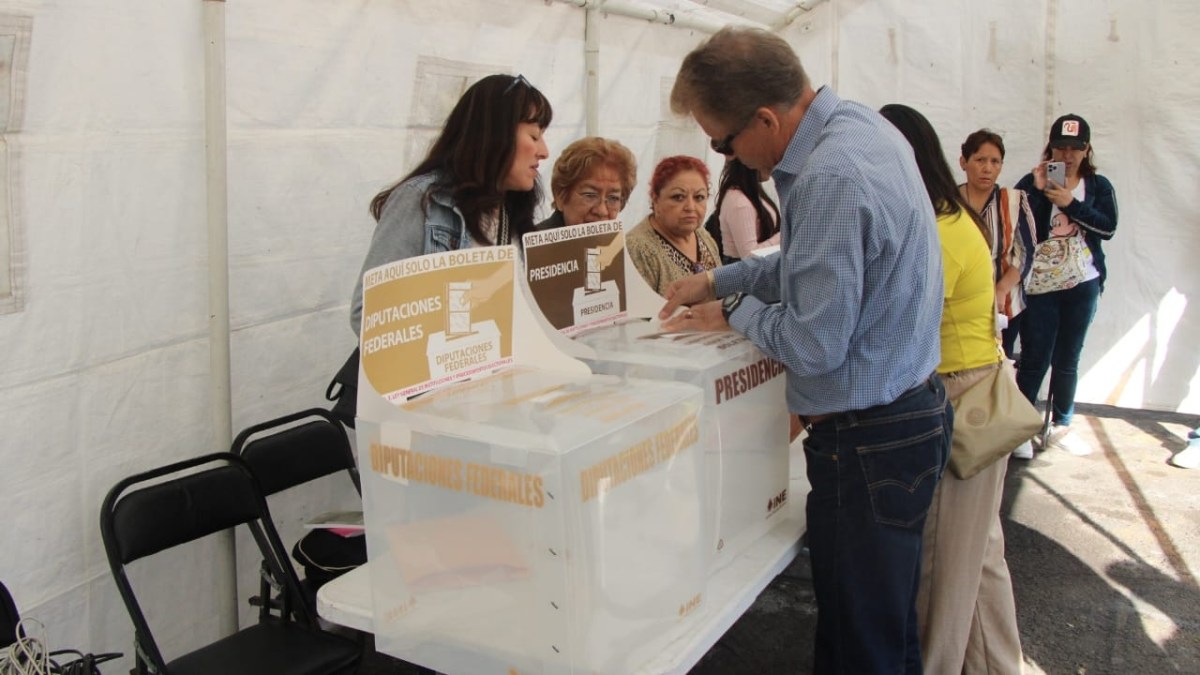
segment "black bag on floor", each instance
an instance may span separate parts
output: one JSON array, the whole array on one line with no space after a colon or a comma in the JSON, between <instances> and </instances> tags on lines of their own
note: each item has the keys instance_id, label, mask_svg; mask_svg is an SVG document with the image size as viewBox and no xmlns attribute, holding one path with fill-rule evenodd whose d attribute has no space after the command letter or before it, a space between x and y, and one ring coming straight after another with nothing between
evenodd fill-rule
<instances>
[{"instance_id":1,"label":"black bag on floor","mask_svg":"<svg viewBox=\"0 0 1200 675\"><path fill-rule=\"evenodd\" d=\"M6 649L18 639L17 629L20 621L20 617L12 597L5 585L0 581L0 649Z\"/></svg>"},{"instance_id":2,"label":"black bag on floor","mask_svg":"<svg viewBox=\"0 0 1200 675\"><path fill-rule=\"evenodd\" d=\"M314 529L296 543L292 550L292 558L304 568L306 580L315 588L367 562L366 537L362 535L345 537L325 529Z\"/></svg>"},{"instance_id":3,"label":"black bag on floor","mask_svg":"<svg viewBox=\"0 0 1200 675\"><path fill-rule=\"evenodd\" d=\"M354 428L355 424L358 375L360 355L360 349L356 347L345 362L333 377L327 388L326 395L327 400L333 402L330 412L349 428Z\"/></svg>"}]
</instances>

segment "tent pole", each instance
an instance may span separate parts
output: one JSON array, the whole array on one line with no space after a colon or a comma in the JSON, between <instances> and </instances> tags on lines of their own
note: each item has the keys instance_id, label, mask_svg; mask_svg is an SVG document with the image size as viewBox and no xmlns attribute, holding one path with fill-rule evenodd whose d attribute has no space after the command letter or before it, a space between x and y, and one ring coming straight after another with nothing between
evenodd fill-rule
<instances>
[{"instance_id":1,"label":"tent pole","mask_svg":"<svg viewBox=\"0 0 1200 675\"><path fill-rule=\"evenodd\" d=\"M838 90L839 82L840 60L840 27L838 3L834 0L830 4L831 48L831 79L830 83L831 87L834 91Z\"/></svg>"},{"instance_id":2,"label":"tent pole","mask_svg":"<svg viewBox=\"0 0 1200 675\"><path fill-rule=\"evenodd\" d=\"M1057 44L1057 39L1059 8L1058 0L1048 0L1046 6L1044 60L1044 119L1043 138L1047 137L1051 126L1056 118L1057 100L1056 88Z\"/></svg>"},{"instance_id":3,"label":"tent pole","mask_svg":"<svg viewBox=\"0 0 1200 675\"><path fill-rule=\"evenodd\" d=\"M205 120L206 210L208 250L208 295L210 362L210 400L213 416L212 439L213 451L227 451L232 441L228 256L226 107L225 0L203 0L203 25L205 49ZM225 636L237 631L238 623L236 576L236 558L232 531L219 533L218 567L215 571L218 587L229 588L229 593L218 593L220 629Z\"/></svg>"},{"instance_id":4,"label":"tent pole","mask_svg":"<svg viewBox=\"0 0 1200 675\"><path fill-rule=\"evenodd\" d=\"M645 20L651 22L713 34L723 28L725 24L662 9L656 9L635 5L625 0L558 0L584 9L596 9L605 14L610 14ZM753 22L754 26L765 27Z\"/></svg>"},{"instance_id":5,"label":"tent pole","mask_svg":"<svg viewBox=\"0 0 1200 675\"><path fill-rule=\"evenodd\" d=\"M770 25L770 29L774 31L779 31L791 24L800 16L809 12L816 6L826 1L824 0L805 0L801 2L798 2L785 13L779 20L774 22Z\"/></svg>"},{"instance_id":6,"label":"tent pole","mask_svg":"<svg viewBox=\"0 0 1200 675\"><path fill-rule=\"evenodd\" d=\"M597 34L599 29L598 11L590 6L585 9L585 68L586 72L585 91L586 136L599 136L598 108L599 104L599 39Z\"/></svg>"}]
</instances>

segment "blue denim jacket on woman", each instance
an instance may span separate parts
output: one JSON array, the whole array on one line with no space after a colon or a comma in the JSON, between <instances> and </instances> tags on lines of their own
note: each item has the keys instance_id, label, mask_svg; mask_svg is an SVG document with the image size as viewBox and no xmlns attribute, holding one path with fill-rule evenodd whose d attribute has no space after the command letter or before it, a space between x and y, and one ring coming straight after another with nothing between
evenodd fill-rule
<instances>
[{"instance_id":1,"label":"blue denim jacket on woman","mask_svg":"<svg viewBox=\"0 0 1200 675\"><path fill-rule=\"evenodd\" d=\"M357 281L352 298L350 322L355 333L359 334L362 311L362 276L370 269L395 261L426 254L462 249L471 246L471 240L466 228L465 219L448 194L432 188L438 177L434 172L407 179L394 189L386 201Z\"/></svg>"},{"instance_id":2,"label":"blue denim jacket on woman","mask_svg":"<svg viewBox=\"0 0 1200 675\"><path fill-rule=\"evenodd\" d=\"M1099 273L1099 288L1103 290L1106 273L1105 257L1101 242L1112 238L1117 227L1118 209L1114 188L1107 179L1099 175L1082 178L1086 187L1084 200L1075 200L1061 211L1083 228L1086 242L1092 254L1094 264ZM1053 205L1043 192L1035 187L1033 174L1026 174L1015 187L1025 192L1034 218L1037 242L1042 242L1049 237L1051 213Z\"/></svg>"}]
</instances>

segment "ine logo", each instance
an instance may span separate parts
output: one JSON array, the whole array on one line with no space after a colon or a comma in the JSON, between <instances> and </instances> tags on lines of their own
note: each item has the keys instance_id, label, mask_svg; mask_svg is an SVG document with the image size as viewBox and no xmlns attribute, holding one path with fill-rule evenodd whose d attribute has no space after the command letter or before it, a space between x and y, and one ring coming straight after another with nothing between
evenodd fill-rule
<instances>
[{"instance_id":1,"label":"ine logo","mask_svg":"<svg viewBox=\"0 0 1200 675\"><path fill-rule=\"evenodd\" d=\"M785 504L787 503L787 489L785 489L768 500L767 511L768 516L772 514L779 509Z\"/></svg>"},{"instance_id":2,"label":"ine logo","mask_svg":"<svg viewBox=\"0 0 1200 675\"><path fill-rule=\"evenodd\" d=\"M691 613L701 605L702 599L702 594L697 594L679 606L678 613L679 618L685 617Z\"/></svg>"}]
</instances>

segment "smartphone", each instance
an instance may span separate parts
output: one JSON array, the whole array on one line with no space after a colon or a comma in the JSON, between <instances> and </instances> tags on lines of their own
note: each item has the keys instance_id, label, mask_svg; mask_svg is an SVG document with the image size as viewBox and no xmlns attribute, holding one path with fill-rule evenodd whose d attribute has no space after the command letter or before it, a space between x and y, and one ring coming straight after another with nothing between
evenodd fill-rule
<instances>
[{"instance_id":1,"label":"smartphone","mask_svg":"<svg viewBox=\"0 0 1200 675\"><path fill-rule=\"evenodd\" d=\"M1066 187L1066 168L1064 162L1049 162L1046 171L1047 180L1053 182L1062 187Z\"/></svg>"}]
</instances>

